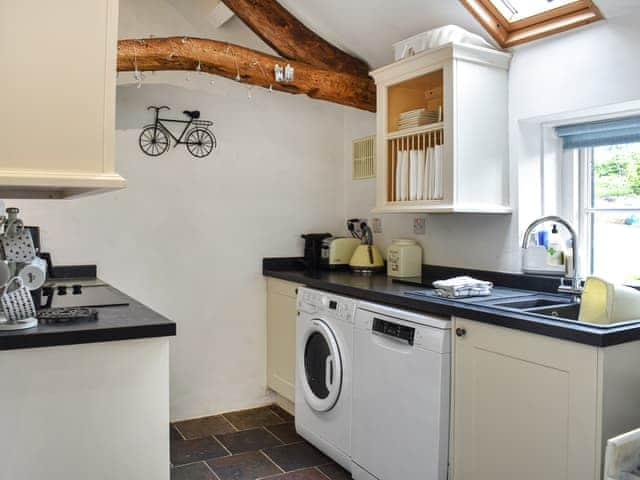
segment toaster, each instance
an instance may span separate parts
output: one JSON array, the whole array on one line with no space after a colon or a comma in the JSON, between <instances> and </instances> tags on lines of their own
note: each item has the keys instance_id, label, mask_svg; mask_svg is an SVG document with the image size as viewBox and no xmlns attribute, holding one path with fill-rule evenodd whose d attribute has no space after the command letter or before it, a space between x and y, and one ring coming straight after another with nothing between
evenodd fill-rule
<instances>
[{"instance_id":1,"label":"toaster","mask_svg":"<svg viewBox=\"0 0 640 480\"><path fill-rule=\"evenodd\" d=\"M360 239L349 237L331 237L323 240L321 250L321 259L320 263L322 268L327 269L334 269L347 268L354 252L361 243Z\"/></svg>"}]
</instances>

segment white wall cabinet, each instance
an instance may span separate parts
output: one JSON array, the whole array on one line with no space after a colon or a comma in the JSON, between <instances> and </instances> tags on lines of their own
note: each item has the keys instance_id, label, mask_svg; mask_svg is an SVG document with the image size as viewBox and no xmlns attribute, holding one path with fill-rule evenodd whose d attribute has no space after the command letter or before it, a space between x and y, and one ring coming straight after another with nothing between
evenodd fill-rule
<instances>
[{"instance_id":1,"label":"white wall cabinet","mask_svg":"<svg viewBox=\"0 0 640 480\"><path fill-rule=\"evenodd\" d=\"M124 179L115 173L114 162L115 106L118 0L62 0L54 2L0 0L0 57L2 61L2 73L0 77L0 104L3 108L0 123L0 143L2 150L0 157L0 198L62 198L124 187Z\"/></svg>"},{"instance_id":2,"label":"white wall cabinet","mask_svg":"<svg viewBox=\"0 0 640 480\"><path fill-rule=\"evenodd\" d=\"M640 395L638 375L634 371L640 356L638 342L605 348L599 348L463 319L454 319L453 363L452 448L451 458L452 478L456 480L541 480L596 480L601 478L602 457L606 440L615 435L640 426L640 413L637 407Z\"/></svg>"},{"instance_id":3,"label":"white wall cabinet","mask_svg":"<svg viewBox=\"0 0 640 480\"><path fill-rule=\"evenodd\" d=\"M272 278L268 278L267 283L267 386L292 402L295 400L295 358L296 354L295 335L297 312L296 300L297 290L303 285Z\"/></svg>"},{"instance_id":4,"label":"white wall cabinet","mask_svg":"<svg viewBox=\"0 0 640 480\"><path fill-rule=\"evenodd\" d=\"M452 43L402 60L372 72L377 86L377 173L376 212L398 213L415 212L440 213L463 212L492 213L510 213L508 183L508 71L512 54L495 50ZM443 163L432 183L437 193L423 194L421 198L403 198L396 175L403 151L424 150L436 145L442 145ZM403 113L423 108L433 112L443 112L439 122L421 126L407 128L399 123Z\"/></svg>"}]
</instances>

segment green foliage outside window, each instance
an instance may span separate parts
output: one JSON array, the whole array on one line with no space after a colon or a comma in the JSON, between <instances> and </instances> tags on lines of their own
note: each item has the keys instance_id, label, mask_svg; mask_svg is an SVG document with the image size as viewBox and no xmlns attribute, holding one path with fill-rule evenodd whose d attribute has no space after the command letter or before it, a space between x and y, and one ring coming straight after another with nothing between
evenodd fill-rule
<instances>
[{"instance_id":1,"label":"green foliage outside window","mask_svg":"<svg viewBox=\"0 0 640 480\"><path fill-rule=\"evenodd\" d=\"M594 166L596 194L596 199L612 200L618 197L635 196L640 194L640 149L636 148L631 148L627 145L617 145L609 147L604 147L606 154L606 160L600 160Z\"/></svg>"}]
</instances>

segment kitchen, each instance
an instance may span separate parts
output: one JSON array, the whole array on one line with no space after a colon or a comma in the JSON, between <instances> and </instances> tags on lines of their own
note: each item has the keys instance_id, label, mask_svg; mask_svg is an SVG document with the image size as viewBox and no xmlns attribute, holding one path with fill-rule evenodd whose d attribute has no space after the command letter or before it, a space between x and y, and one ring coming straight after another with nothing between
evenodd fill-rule
<instances>
[{"instance_id":1,"label":"kitchen","mask_svg":"<svg viewBox=\"0 0 640 480\"><path fill-rule=\"evenodd\" d=\"M541 215L568 214L555 206L564 190L541 175L541 134L574 119L632 114L638 110L638 68L634 58L639 10L634 1L602 0L596 2L606 19L504 50L511 58L500 100L508 112L501 130L494 133L504 149L507 167L496 190L511 213L378 213L378 178L352 179L352 141L377 135L376 112L278 91L268 91L273 72L264 65L264 76L251 57L240 70L241 82L204 72L194 61L189 70L145 72L142 56L137 74L131 61L113 82L115 130L107 131L104 144L113 146L114 171L126 181L126 188L95 195L47 200L31 191L18 197L2 192L6 207L18 207L26 225L39 225L43 249L52 253L54 265L98 265L97 277L176 324L177 336L159 337L168 339L167 396L148 401L181 431L180 422L266 406L277 402L296 412L267 387L268 349L267 279L263 276L263 259L303 257L303 233L329 233L348 237L347 219L367 219L381 255L395 239L412 238L422 247L422 264L452 268L435 270L425 281L447 279L463 273L476 277L482 272L522 273L521 245L526 227ZM94 148L89 155L96 159L95 121L84 116L62 115L76 97L95 98L98 87L85 91L97 71L80 52L68 55L58 46L43 54L44 42L30 43L15 30L6 28L3 57L23 49L21 67L3 85L10 114L3 116L2 143L6 146L34 145L33 165L42 160L52 169L75 149ZM393 45L422 32L454 23L498 47L492 36L459 1L445 7L440 1L410 1L393 4L279 2L319 36L368 63L372 71L394 63ZM282 54L252 32L239 14L218 9L218 2L123 0L109 3L119 39L179 39L204 38L235 45L228 55L232 71L242 47L284 58L293 66L295 57ZM182 111L201 111L202 119L212 121L217 147L211 155L195 159L182 144L155 158L144 154L139 147L140 131L155 120L147 106L171 106L161 117L183 119ZM63 34L50 25L69 25L69 14L60 10L40 15L39 36ZM221 469L212 473L206 455L193 462L173 461L175 477L203 468L210 477L228 478ZM37 470L20 470L20 463L1 473L8 478L34 478L53 467L51 458ZM308 280L296 284L359 300L362 293ZM166 462L147 472L146 478L170 478L170 432L166 432ZM47 92L30 103L27 95L14 102L20 84L29 92ZM260 456L266 475L288 475ZM59 463L60 476L81 477L66 461ZM46 135L41 143L25 136L27 124ZM419 300L409 299L394 307L421 312ZM83 9L81 2L64 2L80 16L96 15ZM75 41L93 28L68 33L65 42ZM261 412L262 417L283 423L289 417ZM17 7L7 2L1 4L4 19ZM437 316L467 313L438 307ZM9 175L0 175L2 185L15 185ZM367 286L368 277L355 277L353 284ZM550 172L554 159L545 157L544 171ZM123 478L144 478L123 468ZM584 453L576 456L581 463L597 455ZM23 350L37 354L59 346ZM129 340L94 344L108 348ZM628 251L628 265L634 262L634 251ZM17 12L18 18L30 18L29 12ZM112 478L107 471L92 478ZM311 464L310 478L320 475ZM87 139L87 146L78 145L78 139ZM639 427L634 421L624 432ZM570 470L564 478L578 478ZM187 236L190 248L181 248ZM415 223L424 233L414 233ZM136 54L145 47L136 43Z\"/></svg>"}]
</instances>

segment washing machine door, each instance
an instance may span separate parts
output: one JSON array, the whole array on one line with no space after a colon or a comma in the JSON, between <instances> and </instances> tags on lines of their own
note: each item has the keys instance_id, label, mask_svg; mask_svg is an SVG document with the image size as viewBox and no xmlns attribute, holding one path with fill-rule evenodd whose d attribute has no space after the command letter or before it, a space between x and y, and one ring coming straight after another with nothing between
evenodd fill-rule
<instances>
[{"instance_id":1,"label":"washing machine door","mask_svg":"<svg viewBox=\"0 0 640 480\"><path fill-rule=\"evenodd\" d=\"M299 380L303 386L304 395L307 403L312 409L321 412L329 411L334 407L340 395L343 373L343 365L337 340L335 334L328 324L322 320L314 318L302 336L297 356L298 364Z\"/></svg>"}]
</instances>

